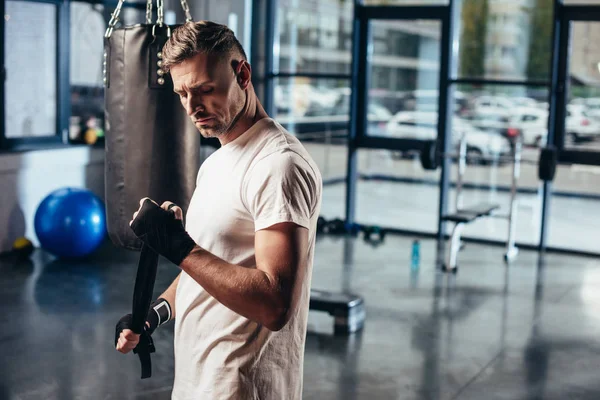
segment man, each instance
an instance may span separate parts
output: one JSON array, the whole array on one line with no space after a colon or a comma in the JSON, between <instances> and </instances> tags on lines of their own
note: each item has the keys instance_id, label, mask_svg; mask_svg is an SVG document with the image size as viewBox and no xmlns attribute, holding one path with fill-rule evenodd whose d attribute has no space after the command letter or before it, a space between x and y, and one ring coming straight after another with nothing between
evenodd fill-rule
<instances>
[{"instance_id":1,"label":"man","mask_svg":"<svg viewBox=\"0 0 600 400\"><path fill-rule=\"evenodd\" d=\"M317 219L321 205L322 181L318 168L299 141L266 114L255 93L251 81L251 69L243 49L231 30L222 25L204 21L185 24L173 31L163 50L163 68L170 71L175 90L188 114L204 137L217 137L222 146L202 164L197 177L197 185L188 209L184 229L182 210L168 201L160 206L150 199L143 199L131 222L133 231L153 249L180 267L181 273L152 306L146 326L150 332L175 317L175 376L172 396L173 400L224 399L301 399L303 362ZM126 328L120 335L116 349L127 354L137 343L140 337Z\"/></svg>"}]
</instances>

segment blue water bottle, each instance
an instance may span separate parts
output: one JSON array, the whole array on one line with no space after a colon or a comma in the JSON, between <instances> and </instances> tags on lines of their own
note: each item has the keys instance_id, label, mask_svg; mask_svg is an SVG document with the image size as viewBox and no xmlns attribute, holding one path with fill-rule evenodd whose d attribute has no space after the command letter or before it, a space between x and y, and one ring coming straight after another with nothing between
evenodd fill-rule
<instances>
[{"instance_id":1,"label":"blue water bottle","mask_svg":"<svg viewBox=\"0 0 600 400\"><path fill-rule=\"evenodd\" d=\"M412 259L411 268L413 269L417 269L419 268L420 260L420 243L418 240L414 240L412 246Z\"/></svg>"}]
</instances>

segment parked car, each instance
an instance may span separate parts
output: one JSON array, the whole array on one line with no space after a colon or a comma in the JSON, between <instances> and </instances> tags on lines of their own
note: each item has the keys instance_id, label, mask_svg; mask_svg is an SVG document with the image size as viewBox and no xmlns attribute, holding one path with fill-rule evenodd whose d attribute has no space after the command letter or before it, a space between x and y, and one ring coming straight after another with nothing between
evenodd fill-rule
<instances>
[{"instance_id":1,"label":"parked car","mask_svg":"<svg viewBox=\"0 0 600 400\"><path fill-rule=\"evenodd\" d=\"M477 97L473 100L472 105L472 115L493 113L492 114L510 113L515 107L515 104L510 98L501 96L492 96L485 95Z\"/></svg>"},{"instance_id":2,"label":"parked car","mask_svg":"<svg viewBox=\"0 0 600 400\"><path fill-rule=\"evenodd\" d=\"M545 141L547 134L547 111L539 108L527 107L520 107L508 112L497 110L490 110L478 113L471 118L471 123L477 128L489 132L497 133L510 140L520 139L524 145L538 146Z\"/></svg>"},{"instance_id":3,"label":"parked car","mask_svg":"<svg viewBox=\"0 0 600 400\"><path fill-rule=\"evenodd\" d=\"M480 157L492 158L509 154L511 150L509 142L500 135L492 132L486 132L472 126L469 121L454 115L451 126L453 149L458 150L459 141L461 137L465 137L467 141L467 149L468 159L478 163ZM434 112L398 112L388 123L387 128L387 132L390 137L399 138L421 140L433 140L437 138L437 132L438 115Z\"/></svg>"},{"instance_id":4,"label":"parked car","mask_svg":"<svg viewBox=\"0 0 600 400\"><path fill-rule=\"evenodd\" d=\"M568 141L569 140L573 143L578 143L584 141L590 141L600 139L600 122L589 117L585 106L581 105L577 105L569 104L567 108L566 125L565 130Z\"/></svg>"},{"instance_id":5,"label":"parked car","mask_svg":"<svg viewBox=\"0 0 600 400\"><path fill-rule=\"evenodd\" d=\"M327 107L313 103L307 109L303 116L284 114L277 115L276 120L292 133L305 141L329 141L333 139L335 141L345 141L348 134L350 121L349 118L349 104L344 104L343 99L333 107ZM370 102L367 107L367 134L371 136L387 136L386 130L387 122L393 116L386 108L374 102Z\"/></svg>"},{"instance_id":6,"label":"parked car","mask_svg":"<svg viewBox=\"0 0 600 400\"><path fill-rule=\"evenodd\" d=\"M595 97L593 98L587 98L584 103L587 109L586 112L589 117L596 120L596 121L600 121L600 99L599 97Z\"/></svg>"},{"instance_id":7,"label":"parked car","mask_svg":"<svg viewBox=\"0 0 600 400\"><path fill-rule=\"evenodd\" d=\"M539 147L544 145L547 139L548 125L548 111L542 109L530 107L522 107L515 110L509 121L506 132L506 137L518 137L524 145Z\"/></svg>"}]
</instances>

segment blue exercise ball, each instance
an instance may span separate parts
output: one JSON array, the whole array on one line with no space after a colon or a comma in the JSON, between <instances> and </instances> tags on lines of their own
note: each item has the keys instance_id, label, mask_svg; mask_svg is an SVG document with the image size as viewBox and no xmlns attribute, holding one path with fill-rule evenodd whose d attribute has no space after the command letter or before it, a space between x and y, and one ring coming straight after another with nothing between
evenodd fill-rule
<instances>
[{"instance_id":1,"label":"blue exercise ball","mask_svg":"<svg viewBox=\"0 0 600 400\"><path fill-rule=\"evenodd\" d=\"M44 198L36 210L34 223L36 234L42 248L60 258L79 258L90 254L99 247L106 236L106 220L105 207L102 201L89 190L77 188L63 188L54 191Z\"/></svg>"}]
</instances>

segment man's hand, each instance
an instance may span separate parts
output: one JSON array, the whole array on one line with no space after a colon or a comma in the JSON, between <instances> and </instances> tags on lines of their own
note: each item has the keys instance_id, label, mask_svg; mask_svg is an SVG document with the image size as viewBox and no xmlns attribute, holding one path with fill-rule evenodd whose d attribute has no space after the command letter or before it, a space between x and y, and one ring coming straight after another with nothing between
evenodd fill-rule
<instances>
[{"instance_id":1,"label":"man's hand","mask_svg":"<svg viewBox=\"0 0 600 400\"><path fill-rule=\"evenodd\" d=\"M183 223L183 212L181 208L174 203L169 201L165 201L161 206L161 208L167 211L172 211L173 212L176 219L182 221ZM142 202L146 199L150 200L151 201L156 204L158 204L148 198L143 198L140 202L140 207L141 209ZM139 208L133 215L133 219L135 219L138 214L139 210ZM130 226L133 221L134 220L130 221Z\"/></svg>"},{"instance_id":2,"label":"man's hand","mask_svg":"<svg viewBox=\"0 0 600 400\"><path fill-rule=\"evenodd\" d=\"M186 232L182 222L183 216L180 208L169 202L165 202L162 207L147 197L140 200L140 208L133 214L133 218L130 225L135 234L152 249L172 262L179 266L185 257L189 254L196 244Z\"/></svg>"},{"instance_id":3,"label":"man's hand","mask_svg":"<svg viewBox=\"0 0 600 400\"><path fill-rule=\"evenodd\" d=\"M124 329L121 333L116 346L116 350L124 354L126 354L135 348L139 342L140 335L135 333L129 329Z\"/></svg>"},{"instance_id":4,"label":"man's hand","mask_svg":"<svg viewBox=\"0 0 600 400\"><path fill-rule=\"evenodd\" d=\"M151 303L147 315L144 329L148 334L152 335L157 328L171 320L172 316L172 310L170 304L166 299L159 297L158 299ZM125 354L132 350L138 345L140 338L140 334L135 333L129 329L131 325L132 314L127 314L120 319L116 326L115 345L117 350L124 354Z\"/></svg>"}]
</instances>

